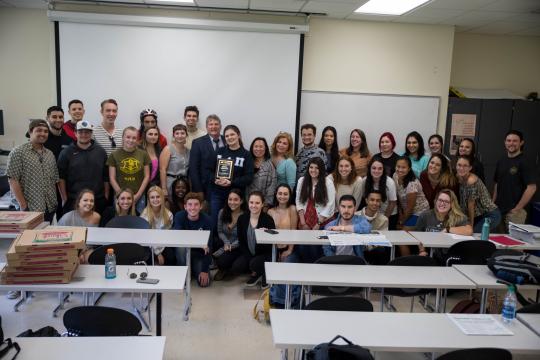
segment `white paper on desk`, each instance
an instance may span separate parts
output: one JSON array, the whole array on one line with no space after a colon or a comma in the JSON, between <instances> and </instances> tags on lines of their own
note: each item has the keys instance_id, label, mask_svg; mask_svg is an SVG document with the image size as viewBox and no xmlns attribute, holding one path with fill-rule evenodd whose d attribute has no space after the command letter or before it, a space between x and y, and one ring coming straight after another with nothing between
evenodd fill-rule
<instances>
[{"instance_id":1,"label":"white paper on desk","mask_svg":"<svg viewBox=\"0 0 540 360\"><path fill-rule=\"evenodd\" d=\"M448 233L447 235L451 237L452 239L457 240L463 241L466 240L475 240L474 236L470 236L454 234Z\"/></svg>"},{"instance_id":2,"label":"white paper on desk","mask_svg":"<svg viewBox=\"0 0 540 360\"><path fill-rule=\"evenodd\" d=\"M515 335L491 315L485 314L447 314L451 321L466 335L491 335L495 336L499 335Z\"/></svg>"},{"instance_id":3,"label":"white paper on desk","mask_svg":"<svg viewBox=\"0 0 540 360\"><path fill-rule=\"evenodd\" d=\"M332 246L346 246L361 245L384 246L391 246L391 244L384 235L376 234L367 234L345 233L328 232L327 234L329 241Z\"/></svg>"},{"instance_id":4,"label":"white paper on desk","mask_svg":"<svg viewBox=\"0 0 540 360\"><path fill-rule=\"evenodd\" d=\"M526 232L533 233L540 233L540 227L532 225L526 224L516 224L512 222L508 222L510 227L514 227Z\"/></svg>"}]
</instances>

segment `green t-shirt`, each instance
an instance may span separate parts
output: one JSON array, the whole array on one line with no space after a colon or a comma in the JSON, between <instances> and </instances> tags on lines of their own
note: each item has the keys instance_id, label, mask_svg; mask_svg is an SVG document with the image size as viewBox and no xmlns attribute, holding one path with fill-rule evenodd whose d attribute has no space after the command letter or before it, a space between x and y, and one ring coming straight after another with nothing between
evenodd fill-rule
<instances>
[{"instance_id":1,"label":"green t-shirt","mask_svg":"<svg viewBox=\"0 0 540 360\"><path fill-rule=\"evenodd\" d=\"M106 164L116 168L116 180L121 188L129 188L135 193L137 193L144 179L144 166L149 166L151 161L149 156L146 151L137 148L134 151L130 152L120 149L112 152L109 156Z\"/></svg>"}]
</instances>

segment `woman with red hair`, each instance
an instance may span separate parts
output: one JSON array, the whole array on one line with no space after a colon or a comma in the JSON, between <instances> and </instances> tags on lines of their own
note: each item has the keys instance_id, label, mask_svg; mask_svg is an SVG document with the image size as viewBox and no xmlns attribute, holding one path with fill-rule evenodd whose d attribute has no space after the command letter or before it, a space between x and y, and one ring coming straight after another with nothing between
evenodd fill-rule
<instances>
[{"instance_id":1,"label":"woman with red hair","mask_svg":"<svg viewBox=\"0 0 540 360\"><path fill-rule=\"evenodd\" d=\"M373 158L377 158L383 163L387 176L391 177L395 171L395 167L399 156L394 150L396 146L396 142L394 137L391 132L385 132L380 136L379 143L379 147L380 153L375 154Z\"/></svg>"}]
</instances>

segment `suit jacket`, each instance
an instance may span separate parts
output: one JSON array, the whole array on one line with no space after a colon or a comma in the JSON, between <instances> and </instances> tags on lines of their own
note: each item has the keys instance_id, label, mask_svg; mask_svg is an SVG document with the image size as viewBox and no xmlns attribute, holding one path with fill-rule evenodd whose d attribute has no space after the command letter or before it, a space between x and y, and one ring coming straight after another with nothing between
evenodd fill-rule
<instances>
[{"instance_id":1,"label":"suit jacket","mask_svg":"<svg viewBox=\"0 0 540 360\"><path fill-rule=\"evenodd\" d=\"M251 255L248 245L247 238L247 231L249 226L250 218L250 212L243 213L245 214L240 215L237 221L237 229L240 248L243 253ZM256 228L260 228L275 229L275 224L273 218L267 214L261 211ZM272 245L268 244L261 244L257 243L255 251L257 253L254 255L271 254L272 252Z\"/></svg>"},{"instance_id":2,"label":"suit jacket","mask_svg":"<svg viewBox=\"0 0 540 360\"><path fill-rule=\"evenodd\" d=\"M194 140L190 151L189 168L189 177L191 181L192 192L202 192L207 193L209 187L213 182L215 178L215 171L217 152L214 150L212 140L208 134ZM223 136L221 136L222 143L225 144L225 140Z\"/></svg>"}]
</instances>

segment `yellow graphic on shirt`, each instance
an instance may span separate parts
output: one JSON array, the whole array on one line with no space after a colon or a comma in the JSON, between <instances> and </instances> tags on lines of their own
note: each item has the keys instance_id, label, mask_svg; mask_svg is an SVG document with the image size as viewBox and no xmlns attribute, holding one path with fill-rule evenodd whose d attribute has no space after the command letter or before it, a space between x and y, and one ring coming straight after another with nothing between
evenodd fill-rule
<instances>
[{"instance_id":1,"label":"yellow graphic on shirt","mask_svg":"<svg viewBox=\"0 0 540 360\"><path fill-rule=\"evenodd\" d=\"M131 157L127 157L120 162L120 171L126 174L135 174L141 170L142 168L141 163L138 159Z\"/></svg>"}]
</instances>

